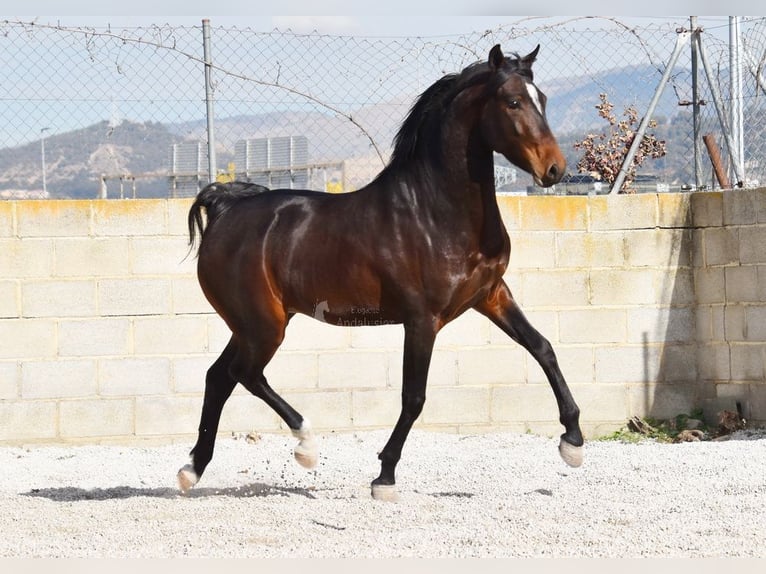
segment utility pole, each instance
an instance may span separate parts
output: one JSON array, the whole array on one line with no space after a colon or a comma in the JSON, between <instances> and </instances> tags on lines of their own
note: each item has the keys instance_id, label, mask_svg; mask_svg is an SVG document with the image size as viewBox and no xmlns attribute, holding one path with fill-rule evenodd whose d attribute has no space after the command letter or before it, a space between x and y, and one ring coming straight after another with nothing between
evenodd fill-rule
<instances>
[{"instance_id":1,"label":"utility pole","mask_svg":"<svg viewBox=\"0 0 766 574\"><path fill-rule=\"evenodd\" d=\"M41 137L41 157L42 177L43 193L47 198L46 168L45 151L45 132L51 128L49 127L45 127L40 129Z\"/></svg>"}]
</instances>

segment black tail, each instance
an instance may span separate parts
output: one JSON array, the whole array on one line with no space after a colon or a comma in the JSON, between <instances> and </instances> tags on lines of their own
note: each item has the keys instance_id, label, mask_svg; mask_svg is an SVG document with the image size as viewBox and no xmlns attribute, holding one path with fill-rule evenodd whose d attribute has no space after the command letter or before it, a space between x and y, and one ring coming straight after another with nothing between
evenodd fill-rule
<instances>
[{"instance_id":1,"label":"black tail","mask_svg":"<svg viewBox=\"0 0 766 574\"><path fill-rule=\"evenodd\" d=\"M264 191L268 191L268 188L253 183L239 182L213 183L208 185L200 191L190 209L188 217L189 243L191 250L195 246L197 234L202 238L206 226L203 220L201 209L205 208L208 226L234 205L242 199Z\"/></svg>"}]
</instances>

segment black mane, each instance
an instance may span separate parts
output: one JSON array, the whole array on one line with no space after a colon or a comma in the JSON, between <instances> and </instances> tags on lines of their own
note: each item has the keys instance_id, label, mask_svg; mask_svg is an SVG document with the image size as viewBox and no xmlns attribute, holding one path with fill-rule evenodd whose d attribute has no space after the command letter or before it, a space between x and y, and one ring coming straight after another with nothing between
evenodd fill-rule
<instances>
[{"instance_id":1,"label":"black mane","mask_svg":"<svg viewBox=\"0 0 766 574\"><path fill-rule=\"evenodd\" d=\"M426 89L417 99L399 128L394 140L394 147L390 162L386 169L401 169L406 164L417 159L427 159L436 160L440 155L440 134L444 118L453 99L466 88L483 83L493 76L487 62L478 62L468 66L460 73L447 74ZM506 58L501 69L496 71L488 88L495 89L503 83L511 73L518 73L532 80L532 72L530 68L519 65L518 54L515 59Z\"/></svg>"}]
</instances>

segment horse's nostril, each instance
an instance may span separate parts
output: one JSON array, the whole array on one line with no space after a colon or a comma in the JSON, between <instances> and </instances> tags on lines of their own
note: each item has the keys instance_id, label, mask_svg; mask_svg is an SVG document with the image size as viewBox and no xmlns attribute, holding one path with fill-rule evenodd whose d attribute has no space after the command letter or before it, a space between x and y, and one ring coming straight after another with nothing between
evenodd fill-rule
<instances>
[{"instance_id":1,"label":"horse's nostril","mask_svg":"<svg viewBox=\"0 0 766 574\"><path fill-rule=\"evenodd\" d=\"M549 167L548 174L549 178L554 179L558 179L559 171L559 170L558 166L554 163Z\"/></svg>"}]
</instances>

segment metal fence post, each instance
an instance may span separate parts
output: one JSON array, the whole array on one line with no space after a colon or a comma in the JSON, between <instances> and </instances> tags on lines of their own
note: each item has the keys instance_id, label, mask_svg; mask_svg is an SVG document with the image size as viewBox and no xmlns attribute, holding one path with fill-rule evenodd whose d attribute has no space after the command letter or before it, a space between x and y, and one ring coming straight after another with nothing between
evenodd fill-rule
<instances>
[{"instance_id":1,"label":"metal fence post","mask_svg":"<svg viewBox=\"0 0 766 574\"><path fill-rule=\"evenodd\" d=\"M621 167L609 193L612 194L618 194L625 180L628 172L640 145L653 114L679 56L683 45L691 38L691 33L682 29L678 34L675 47L658 86L635 135L632 143L624 159Z\"/></svg>"},{"instance_id":2,"label":"metal fence post","mask_svg":"<svg viewBox=\"0 0 766 574\"><path fill-rule=\"evenodd\" d=\"M214 100L212 83L211 78L212 66L210 28L210 23L209 19L202 19L203 37L203 43L205 70L206 115L207 125L208 170L208 179L209 183L215 182L217 173L215 148L214 125Z\"/></svg>"}]
</instances>

